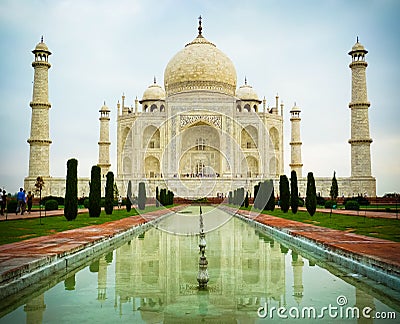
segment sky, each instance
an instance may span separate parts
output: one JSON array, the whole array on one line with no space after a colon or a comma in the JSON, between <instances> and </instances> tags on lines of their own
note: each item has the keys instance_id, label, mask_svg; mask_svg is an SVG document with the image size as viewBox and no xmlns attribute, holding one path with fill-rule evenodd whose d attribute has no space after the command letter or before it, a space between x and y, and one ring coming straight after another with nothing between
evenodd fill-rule
<instances>
[{"instance_id":1,"label":"sky","mask_svg":"<svg viewBox=\"0 0 400 324\"><path fill-rule=\"evenodd\" d=\"M237 86L243 85L245 77L261 99L265 96L268 105L274 106L276 93L285 105L284 139L285 143L285 173L290 175L290 129L289 112L295 102L301 110L301 128L303 175L311 171L315 177L332 177L334 170L338 177L350 177L350 124L351 76L349 51L356 41L357 36L368 51L367 84L371 138L372 174L377 178L377 195L400 191L400 111L398 106L400 102L400 0L309 0L299 1L277 0L242 1L190 0L117 0L113 1L97 0L0 0L0 36L2 43L0 54L0 113L2 141L0 155L0 187L15 193L28 173L30 124L32 91L34 70L31 65L34 58L32 52L42 35L52 54L49 59L52 66L49 71L50 129L50 174L54 177L65 177L67 160L75 157L78 161L78 177L89 177L91 166L98 163L99 110L105 101L111 112L110 130L112 171L116 172L116 104L124 92L128 106L133 105L136 95L140 100L143 93L156 77L159 84L163 84L164 69L171 58L197 35L198 15L203 17L203 35L225 53L234 63L237 73Z\"/></svg>"}]
</instances>

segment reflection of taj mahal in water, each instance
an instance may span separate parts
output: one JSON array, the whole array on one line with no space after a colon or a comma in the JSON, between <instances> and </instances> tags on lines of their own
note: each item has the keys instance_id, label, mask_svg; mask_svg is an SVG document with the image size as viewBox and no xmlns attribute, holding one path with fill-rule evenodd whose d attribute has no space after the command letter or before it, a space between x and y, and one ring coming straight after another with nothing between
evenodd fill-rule
<instances>
[{"instance_id":1,"label":"reflection of taj mahal in water","mask_svg":"<svg viewBox=\"0 0 400 324\"><path fill-rule=\"evenodd\" d=\"M87 303L95 307L87 312L104 307L114 308L113 315L128 320L137 315L147 323L177 323L190 321L199 322L203 314L208 322L225 323L240 322L251 323L256 321L258 308L266 303L271 307L303 305L303 295L312 293L313 287L303 285L303 269L313 265L294 252L289 250L278 242L260 233L246 223L234 218L219 229L207 233L207 258L209 262L210 279L207 292L198 290L196 278L198 257L198 237L173 235L153 228L133 239L116 250L112 258L109 253L90 265L90 271L97 274L97 292L94 288ZM44 294L29 301L24 308L27 315L27 323L42 322L43 313L53 311L44 303ZM361 290L357 288L350 293L355 296L356 306L373 306L373 298ZM74 274L65 280L64 285L66 290L82 289L82 285ZM115 263L115 273L110 275L111 262Z\"/></svg>"},{"instance_id":2,"label":"reflection of taj mahal in water","mask_svg":"<svg viewBox=\"0 0 400 324\"><path fill-rule=\"evenodd\" d=\"M117 105L117 143L116 180L120 193L126 193L127 180L131 180L135 192L139 181L147 181L148 196L153 196L156 186L172 189L177 196L186 197L214 196L241 187L251 192L255 184L264 179L274 179L276 190L280 174L284 174L284 140L283 133L284 107L276 96L273 108L266 105L266 99L260 100L255 90L244 79L244 84L238 87L235 66L225 54L203 36L201 19L199 19L198 35L173 57L166 66L164 74L164 88L155 81L144 92L141 100L136 100L131 107L126 106L125 95ZM351 178L338 178L340 195L350 195L360 193L376 196L376 185L371 173L370 145L372 141L369 131L368 108L370 104L367 98L365 49L358 41L349 53L353 59L350 65L352 72L351 124ZM33 90L31 135L28 141L30 145L29 174L25 181L25 187L29 190L33 185L37 176L43 176L46 184L46 194L63 196L65 192L65 178L50 178L49 163L49 126L48 75L50 51L42 41L34 48L35 60L32 64L35 74ZM290 169L296 171L299 182L299 193L304 196L306 184L302 169L300 126L300 110L296 105L290 110L291 132L290 144L291 148ZM100 110L99 164L103 177L111 167L109 149L111 144L109 134L110 110L104 103ZM329 196L331 177L316 179L317 191L324 196ZM79 179L78 194L88 193L88 179Z\"/></svg>"}]
</instances>

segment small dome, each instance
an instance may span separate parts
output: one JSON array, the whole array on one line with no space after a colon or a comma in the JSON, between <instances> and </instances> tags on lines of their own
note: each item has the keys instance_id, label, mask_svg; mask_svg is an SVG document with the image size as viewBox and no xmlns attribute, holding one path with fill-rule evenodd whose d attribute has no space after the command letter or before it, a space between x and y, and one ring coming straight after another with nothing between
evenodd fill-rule
<instances>
[{"instance_id":1,"label":"small dome","mask_svg":"<svg viewBox=\"0 0 400 324\"><path fill-rule=\"evenodd\" d=\"M47 52L48 54L52 54L51 53L48 48L46 44L43 41L43 36L41 39L41 42L38 43L33 51L33 53L38 52Z\"/></svg>"},{"instance_id":2,"label":"small dome","mask_svg":"<svg viewBox=\"0 0 400 324\"><path fill-rule=\"evenodd\" d=\"M291 110L290 113L299 112L301 112L301 109L296 105L296 101L294 104L294 105Z\"/></svg>"},{"instance_id":3,"label":"small dome","mask_svg":"<svg viewBox=\"0 0 400 324\"><path fill-rule=\"evenodd\" d=\"M356 52L362 52L366 54L367 52L368 54L368 52L362 44L358 41L358 37L357 36L357 40L356 42L349 53L347 54L351 55Z\"/></svg>"},{"instance_id":4,"label":"small dome","mask_svg":"<svg viewBox=\"0 0 400 324\"><path fill-rule=\"evenodd\" d=\"M236 97L237 97L242 100L246 100L259 101L258 96L254 89L249 85L248 85L246 80L245 79L245 84L239 87L239 88L236 92Z\"/></svg>"},{"instance_id":5,"label":"small dome","mask_svg":"<svg viewBox=\"0 0 400 324\"><path fill-rule=\"evenodd\" d=\"M104 103L100 110L98 111L101 112L110 112L109 108L106 106L105 101Z\"/></svg>"},{"instance_id":6,"label":"small dome","mask_svg":"<svg viewBox=\"0 0 400 324\"><path fill-rule=\"evenodd\" d=\"M143 101L150 100L152 101L165 100L165 92L163 88L160 85L156 84L156 80L153 81L155 82L151 85L144 91L143 96L141 102Z\"/></svg>"}]
</instances>

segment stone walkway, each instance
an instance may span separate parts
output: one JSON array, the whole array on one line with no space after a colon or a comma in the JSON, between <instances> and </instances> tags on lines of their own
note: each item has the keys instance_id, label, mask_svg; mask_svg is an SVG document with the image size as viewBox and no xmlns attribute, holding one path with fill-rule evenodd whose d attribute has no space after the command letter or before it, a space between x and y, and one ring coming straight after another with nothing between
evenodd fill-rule
<instances>
[{"instance_id":1,"label":"stone walkway","mask_svg":"<svg viewBox=\"0 0 400 324\"><path fill-rule=\"evenodd\" d=\"M306 239L319 245L332 252L337 252L342 255L351 257L356 260L375 266L383 270L389 270L392 274L400 279L400 243L382 239L370 237L322 227L263 214L241 210L235 212L240 215L276 229L292 236Z\"/></svg>"},{"instance_id":2,"label":"stone walkway","mask_svg":"<svg viewBox=\"0 0 400 324\"><path fill-rule=\"evenodd\" d=\"M31 272L67 256L83 250L87 247L92 246L98 242L105 241L112 237L166 214L171 211L177 211L186 206L178 206L171 210L167 209L160 210L146 214L144 218L140 215L98 225L66 231L49 236L39 237L15 243L0 245L0 291L4 290L7 284ZM363 262L368 262L386 271L390 270L393 275L400 279L400 243L358 235L337 230L329 229L271 216L242 210L237 211L225 206L221 208L240 214L262 224L268 225L293 236L310 240L330 251L337 251L347 256L358 259ZM33 213L25 217L38 217ZM52 215L62 212L56 210Z\"/></svg>"}]
</instances>

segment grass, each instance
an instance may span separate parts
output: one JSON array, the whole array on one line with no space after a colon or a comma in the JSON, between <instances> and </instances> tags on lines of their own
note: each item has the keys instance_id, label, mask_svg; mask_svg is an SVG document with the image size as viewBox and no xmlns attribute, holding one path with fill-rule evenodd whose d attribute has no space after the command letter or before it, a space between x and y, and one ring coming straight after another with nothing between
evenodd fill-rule
<instances>
[{"instance_id":1,"label":"grass","mask_svg":"<svg viewBox=\"0 0 400 324\"><path fill-rule=\"evenodd\" d=\"M273 211L263 211L264 214L275 216L282 218L311 224L328 228L335 229L378 238L385 239L397 242L400 242L400 220L383 218L373 218L335 214L330 217L329 213L316 212L314 216L310 216L307 211L298 211L297 214L293 214L290 209L287 213L283 213L280 209L276 209ZM250 208L240 208L242 209L249 210Z\"/></svg>"},{"instance_id":2,"label":"grass","mask_svg":"<svg viewBox=\"0 0 400 324\"><path fill-rule=\"evenodd\" d=\"M114 208L112 215L106 215L103 210L99 218L89 217L89 213L78 214L77 219L68 222L64 216L55 216L38 218L15 220L0 221L0 245L24 240L37 237L54 234L60 232L92 225L96 225L125 218L139 214L134 208L128 213L125 208L118 209ZM140 214L163 208L164 207L147 206L145 210L140 212Z\"/></svg>"},{"instance_id":3,"label":"grass","mask_svg":"<svg viewBox=\"0 0 400 324\"><path fill-rule=\"evenodd\" d=\"M39 218L7 221L0 222L0 245L19 241L39 236L50 235L67 230L109 222L139 214L134 208L128 213L124 208L120 209L115 208L112 215L106 215L103 210L99 218L91 218L88 213L79 214L74 221L67 221L64 216L42 217L41 224ZM400 220L380 218L372 218L334 214L330 218L329 213L324 213L316 212L312 218L306 211L299 211L296 215L290 211L284 214L279 208L272 211L264 211L263 213L282 218L339 230L350 232L357 234L380 238L398 242L400 242ZM146 206L146 208L141 214L163 208L153 206Z\"/></svg>"}]
</instances>

